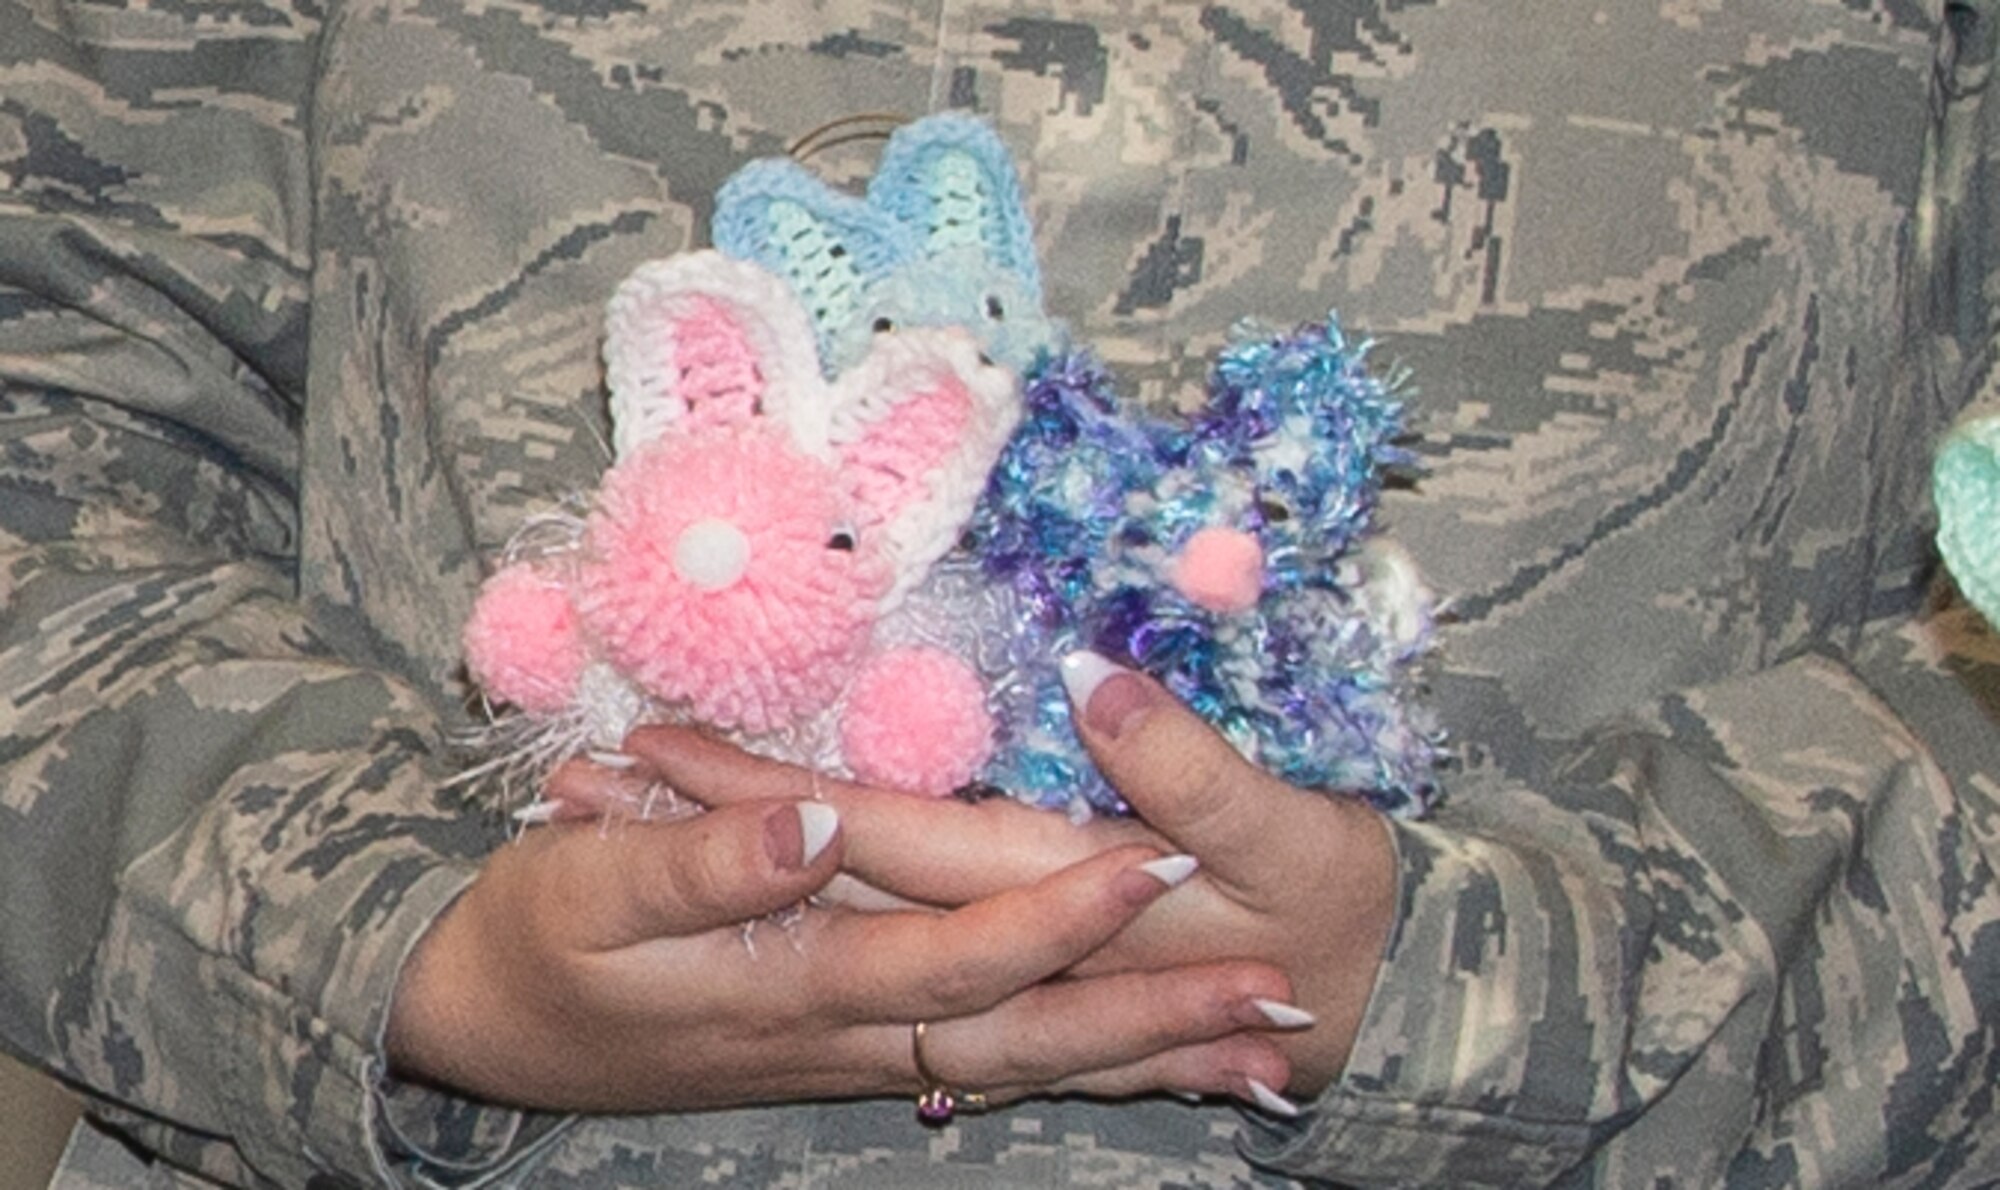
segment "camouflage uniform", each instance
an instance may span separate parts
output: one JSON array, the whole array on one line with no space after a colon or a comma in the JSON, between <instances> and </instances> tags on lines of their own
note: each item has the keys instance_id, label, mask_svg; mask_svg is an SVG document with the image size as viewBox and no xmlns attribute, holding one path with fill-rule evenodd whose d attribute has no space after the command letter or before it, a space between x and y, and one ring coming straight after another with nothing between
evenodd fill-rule
<instances>
[{"instance_id":1,"label":"camouflage uniform","mask_svg":"<svg viewBox=\"0 0 2000 1190\"><path fill-rule=\"evenodd\" d=\"M977 0L676 3L608 0L6 0L0 28L0 1041L93 1093L98 1117L154 1159L91 1134L74 1147L65 1185L1003 1186L1462 1185L1976 1185L2000 1174L2000 893L1991 864L2000 832L2000 644L1946 600L1928 600L1923 469L1935 433L1990 384L2000 100L1989 96L1996 0ZM398 962L496 839L439 789L442 731L462 717L455 634L487 556L522 519L600 468L599 305L634 263L699 242L717 182L831 115L952 107L989 114L1025 163L1057 310L1160 396L1189 391L1232 319L1341 313L1416 372L1429 477L1392 503L1393 526L1458 606L1438 695L1465 755L1436 821L1400 829L1403 911L1346 1078L1285 1127L1172 1103L1029 1105L927 1135L901 1101L618 1121L529 1118L385 1082L377 1046ZM813 158L844 177L867 171L866 144Z\"/></svg>"}]
</instances>

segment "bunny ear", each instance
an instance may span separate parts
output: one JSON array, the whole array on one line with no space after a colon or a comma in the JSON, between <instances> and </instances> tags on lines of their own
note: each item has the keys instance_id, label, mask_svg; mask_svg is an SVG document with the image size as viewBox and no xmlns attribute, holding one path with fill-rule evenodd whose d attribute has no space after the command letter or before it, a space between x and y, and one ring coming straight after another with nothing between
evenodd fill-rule
<instances>
[{"instance_id":1,"label":"bunny ear","mask_svg":"<svg viewBox=\"0 0 2000 1190\"><path fill-rule=\"evenodd\" d=\"M919 329L878 338L866 357L836 381L830 435L861 517L857 527L864 540L878 540L895 573L890 605L913 588L926 570L957 543L1004 445L1020 420L1023 405L1013 373L984 361L972 336L960 329Z\"/></svg>"},{"instance_id":2,"label":"bunny ear","mask_svg":"<svg viewBox=\"0 0 2000 1190\"><path fill-rule=\"evenodd\" d=\"M789 425L808 448L824 440L825 409L810 394L821 383L811 324L784 282L754 265L707 250L643 264L622 283L608 305L605 356L616 454L621 459L674 423L691 418L700 423L736 422L762 415Z\"/></svg>"},{"instance_id":3,"label":"bunny ear","mask_svg":"<svg viewBox=\"0 0 2000 1190\"><path fill-rule=\"evenodd\" d=\"M939 113L900 127L891 137L868 190L868 203L884 212L916 240L918 252L927 258L972 252L1016 279L1023 293L1039 306L1041 302L1041 281L1032 230L1019 177L1006 146L985 122L957 113Z\"/></svg>"},{"instance_id":4,"label":"bunny ear","mask_svg":"<svg viewBox=\"0 0 2000 1190\"><path fill-rule=\"evenodd\" d=\"M882 213L856 197L837 191L787 158L753 162L731 178L718 193L711 232L717 249L737 259L755 262L788 281L813 321L822 360L832 360L834 340L845 333L862 309L867 289L913 257L915 249L907 234Z\"/></svg>"}]
</instances>

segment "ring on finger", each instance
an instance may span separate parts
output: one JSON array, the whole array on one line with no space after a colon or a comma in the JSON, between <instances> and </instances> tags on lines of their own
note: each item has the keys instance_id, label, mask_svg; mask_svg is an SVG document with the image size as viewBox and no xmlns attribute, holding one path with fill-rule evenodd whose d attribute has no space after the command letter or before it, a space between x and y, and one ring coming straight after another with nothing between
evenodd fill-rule
<instances>
[{"instance_id":1,"label":"ring on finger","mask_svg":"<svg viewBox=\"0 0 2000 1190\"><path fill-rule=\"evenodd\" d=\"M988 1097L984 1093L952 1089L935 1074L927 1062L924 1051L928 1023L920 1021L912 1026L911 1047L912 1057L918 1077L923 1086L916 1102L917 1114L920 1121L928 1126L942 1126L949 1123L957 1113L980 1114L989 1108Z\"/></svg>"}]
</instances>

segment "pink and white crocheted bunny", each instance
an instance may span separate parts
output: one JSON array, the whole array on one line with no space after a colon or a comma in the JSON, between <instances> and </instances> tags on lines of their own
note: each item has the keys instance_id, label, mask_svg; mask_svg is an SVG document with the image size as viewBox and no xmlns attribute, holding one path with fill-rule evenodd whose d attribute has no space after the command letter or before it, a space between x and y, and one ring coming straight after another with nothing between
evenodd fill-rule
<instances>
[{"instance_id":1,"label":"pink and white crocheted bunny","mask_svg":"<svg viewBox=\"0 0 2000 1190\"><path fill-rule=\"evenodd\" d=\"M971 780L990 754L993 730L982 681L967 660L932 645L890 642L879 629L957 539L1021 410L1013 375L982 360L970 335L941 329L882 335L861 360L832 381L823 380L811 323L787 285L756 266L704 251L641 265L609 304L606 351L616 457L588 511L549 546L523 551L486 582L464 633L469 670L487 693L566 740L567 751L614 745L634 723L657 718L711 725L764 752L846 769L881 785L942 794Z\"/></svg>"}]
</instances>

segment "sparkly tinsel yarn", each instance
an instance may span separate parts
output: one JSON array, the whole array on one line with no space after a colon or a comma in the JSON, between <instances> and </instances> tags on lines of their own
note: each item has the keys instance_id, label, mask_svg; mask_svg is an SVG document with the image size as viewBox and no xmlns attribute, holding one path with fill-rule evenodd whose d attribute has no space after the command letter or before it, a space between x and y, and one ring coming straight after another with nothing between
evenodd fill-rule
<instances>
[{"instance_id":1,"label":"sparkly tinsel yarn","mask_svg":"<svg viewBox=\"0 0 2000 1190\"><path fill-rule=\"evenodd\" d=\"M1111 372L1086 352L1048 355L1026 377L1026 415L990 480L970 536L985 573L1010 602L1017 629L998 699L1002 738L986 780L1035 805L1119 814L1125 809L1078 746L1054 663L1073 648L1088 648L1151 673L1258 763L1297 785L1359 794L1392 814L1419 815L1433 798L1441 737L1416 698L1416 669L1430 647L1431 605L1405 558L1372 535L1384 476L1415 461L1398 442L1405 429L1397 377L1379 378L1366 362L1367 345L1348 339L1332 318L1281 334L1241 327L1212 370L1207 403L1189 418L1142 415L1117 396ZM1200 606L1166 580L1173 560L1195 534L1218 526L1250 535L1262 549L1261 595L1248 611L1222 612Z\"/></svg>"}]
</instances>

